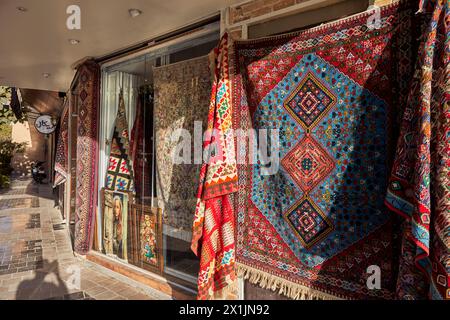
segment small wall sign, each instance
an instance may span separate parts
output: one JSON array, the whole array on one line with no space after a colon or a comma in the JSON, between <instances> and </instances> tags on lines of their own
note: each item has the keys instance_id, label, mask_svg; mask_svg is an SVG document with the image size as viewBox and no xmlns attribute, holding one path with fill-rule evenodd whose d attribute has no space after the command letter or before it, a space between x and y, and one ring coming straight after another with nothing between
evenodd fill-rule
<instances>
[{"instance_id":1,"label":"small wall sign","mask_svg":"<svg viewBox=\"0 0 450 320\"><path fill-rule=\"evenodd\" d=\"M38 131L39 132L43 134L49 134L54 132L56 128L56 125L53 124L51 116L47 115L42 115L38 117L35 122L35 127Z\"/></svg>"}]
</instances>

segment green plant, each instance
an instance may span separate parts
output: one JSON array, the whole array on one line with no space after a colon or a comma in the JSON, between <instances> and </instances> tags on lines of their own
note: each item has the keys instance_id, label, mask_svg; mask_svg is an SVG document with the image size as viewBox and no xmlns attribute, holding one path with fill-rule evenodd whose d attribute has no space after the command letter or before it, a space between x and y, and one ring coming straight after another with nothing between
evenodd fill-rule
<instances>
[{"instance_id":1,"label":"green plant","mask_svg":"<svg viewBox=\"0 0 450 320\"><path fill-rule=\"evenodd\" d=\"M4 86L0 86L0 105L9 105L12 95L12 89L9 87Z\"/></svg>"},{"instance_id":2,"label":"green plant","mask_svg":"<svg viewBox=\"0 0 450 320\"><path fill-rule=\"evenodd\" d=\"M12 142L10 139L0 140L0 157L11 157L11 159L15 152L16 153L23 153L27 144L28 143L20 143Z\"/></svg>"},{"instance_id":3,"label":"green plant","mask_svg":"<svg viewBox=\"0 0 450 320\"><path fill-rule=\"evenodd\" d=\"M0 124L4 124L9 125L7 124L16 123L20 121L16 118L16 117L10 106L6 105L1 105L0 103Z\"/></svg>"},{"instance_id":4,"label":"green plant","mask_svg":"<svg viewBox=\"0 0 450 320\"><path fill-rule=\"evenodd\" d=\"M26 117L28 110L28 108L21 106L17 92L18 91L14 88L4 86L0 86L0 125L3 124L19 123L17 122L23 123L28 118ZM14 113L13 109L13 104L17 110L18 109L20 110L15 112Z\"/></svg>"},{"instance_id":5,"label":"green plant","mask_svg":"<svg viewBox=\"0 0 450 320\"><path fill-rule=\"evenodd\" d=\"M12 138L12 126L9 124L0 124L0 141L9 140Z\"/></svg>"},{"instance_id":6,"label":"green plant","mask_svg":"<svg viewBox=\"0 0 450 320\"><path fill-rule=\"evenodd\" d=\"M9 175L6 175L0 174L0 188L8 188L10 185L10 179Z\"/></svg>"},{"instance_id":7,"label":"green plant","mask_svg":"<svg viewBox=\"0 0 450 320\"><path fill-rule=\"evenodd\" d=\"M0 143L0 187L4 188L9 186L10 182L9 176L13 170L11 166L11 161L15 153L24 153L27 143L16 143L9 140L1 140Z\"/></svg>"}]
</instances>

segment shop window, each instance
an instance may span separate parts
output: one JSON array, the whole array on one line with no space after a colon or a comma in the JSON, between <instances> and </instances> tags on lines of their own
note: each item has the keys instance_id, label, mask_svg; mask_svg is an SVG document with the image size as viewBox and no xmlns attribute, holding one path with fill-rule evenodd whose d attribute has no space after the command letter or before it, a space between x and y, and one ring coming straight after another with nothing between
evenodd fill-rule
<instances>
[{"instance_id":1,"label":"shop window","mask_svg":"<svg viewBox=\"0 0 450 320\"><path fill-rule=\"evenodd\" d=\"M195 284L199 267L197 258L190 249L191 229L195 207L195 198L200 164L172 164L165 140L170 144L175 130L180 129L191 132L194 120L201 120L200 129L205 128L211 87L207 55L217 44L220 36L218 23L213 23L199 37L191 33L187 39L181 37L165 46L161 45L139 56L121 58L121 62L107 64L102 67L102 97L100 138L99 183L104 190L100 190L97 220L97 250L114 258L163 275L182 282ZM129 136L128 147L134 186L126 192L108 190L108 176L110 172L110 156L119 143L114 140L115 123L119 106L119 98L122 93ZM126 215L127 219L116 220L121 215ZM118 234L123 234L119 242L116 238ZM108 242L111 236L115 246ZM199 106L198 101L206 105Z\"/></svg>"}]
</instances>

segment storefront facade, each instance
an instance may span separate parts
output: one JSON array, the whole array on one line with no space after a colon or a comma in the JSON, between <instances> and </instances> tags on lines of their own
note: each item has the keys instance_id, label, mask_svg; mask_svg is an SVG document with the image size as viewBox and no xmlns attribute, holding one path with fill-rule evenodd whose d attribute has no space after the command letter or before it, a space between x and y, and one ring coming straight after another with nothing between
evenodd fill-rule
<instances>
[{"instance_id":1,"label":"storefront facade","mask_svg":"<svg viewBox=\"0 0 450 320\"><path fill-rule=\"evenodd\" d=\"M208 54L218 43L221 35L226 31L236 39L250 39L298 30L364 11L370 6L369 1L268 1L250 1L227 8L218 8L218 12L205 19L162 37L160 41L143 49L97 59L99 78L91 89L98 92L98 96L93 92L87 97L98 101L98 110L91 111L98 114L98 122L89 129L97 131L97 142L80 148L80 89L81 70L72 85L69 139L71 143L69 149L70 168L66 188L66 208L76 251L86 254L87 258L171 294L176 298L195 298L197 289L198 259L190 249L191 231L200 164L168 166L168 160L157 154L171 151L166 142L161 142L169 130L184 129L194 134L193 120L205 127L211 89ZM127 162L134 172L129 176L135 184L133 188L107 188L113 135L118 114L120 92L122 93L127 128L129 136L127 156L134 159ZM108 230L119 224L106 217L120 197L122 212L121 224L128 227L121 240L127 243L120 252L105 243L109 233L111 237L118 232ZM284 299L279 294L253 286L247 281L239 280L239 290L230 294L230 298L269 298ZM86 167L80 169L80 160L97 152L94 163L91 158L85 163L93 168L96 176L86 176ZM193 182L176 191L180 176ZM78 249L90 248L90 250L77 250L77 237L86 237L88 232L89 238ZM186 93L192 90L202 90L196 98ZM170 101L164 101L164 93L174 95ZM191 108L196 110L197 115L192 116ZM187 122L180 124L172 123L180 120ZM90 224L81 220L88 218Z\"/></svg>"},{"instance_id":2,"label":"storefront facade","mask_svg":"<svg viewBox=\"0 0 450 320\"><path fill-rule=\"evenodd\" d=\"M200 268L198 259L191 251L192 226L196 204L196 195L201 162L196 161L195 134L202 134L206 127L212 86L210 54L226 31L233 39L254 39L301 30L365 11L371 5L385 5L392 1L364 1L356 0L340 1L318 0L305 1L267 0L252 0L226 8L219 8L208 17L198 22L149 41L147 46L118 52L94 59L80 66L72 86L69 101L67 180L65 184L65 212L71 227L75 251L93 261L171 295L177 299L191 299L197 295L197 276ZM237 289L230 292L227 297L233 299L286 299L283 295L258 287L240 277ZM193 137L189 149L183 149L182 159L188 153L189 160L175 164L170 161L174 147L183 137L183 132ZM98 106L89 109L88 105Z\"/></svg>"}]
</instances>

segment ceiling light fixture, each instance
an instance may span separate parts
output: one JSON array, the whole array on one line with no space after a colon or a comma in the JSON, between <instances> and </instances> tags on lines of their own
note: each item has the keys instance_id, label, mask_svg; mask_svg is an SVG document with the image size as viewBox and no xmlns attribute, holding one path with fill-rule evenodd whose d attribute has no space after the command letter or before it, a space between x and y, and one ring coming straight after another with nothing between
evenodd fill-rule
<instances>
[{"instance_id":1,"label":"ceiling light fixture","mask_svg":"<svg viewBox=\"0 0 450 320\"><path fill-rule=\"evenodd\" d=\"M75 45L80 43L80 40L74 39L70 39L68 40L70 44Z\"/></svg>"},{"instance_id":2,"label":"ceiling light fixture","mask_svg":"<svg viewBox=\"0 0 450 320\"><path fill-rule=\"evenodd\" d=\"M22 12L26 12L29 10L27 8L20 6L18 6L17 9L18 11Z\"/></svg>"},{"instance_id":3,"label":"ceiling light fixture","mask_svg":"<svg viewBox=\"0 0 450 320\"><path fill-rule=\"evenodd\" d=\"M130 8L132 9L129 9L129 13L132 18L136 18L138 16L142 14L142 11L138 9L134 8Z\"/></svg>"},{"instance_id":4,"label":"ceiling light fixture","mask_svg":"<svg viewBox=\"0 0 450 320\"><path fill-rule=\"evenodd\" d=\"M45 78L49 78L50 77L50 73L44 73L41 75Z\"/></svg>"}]
</instances>

